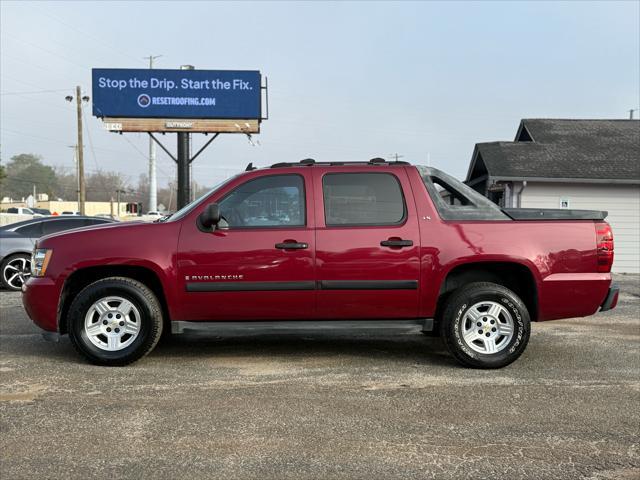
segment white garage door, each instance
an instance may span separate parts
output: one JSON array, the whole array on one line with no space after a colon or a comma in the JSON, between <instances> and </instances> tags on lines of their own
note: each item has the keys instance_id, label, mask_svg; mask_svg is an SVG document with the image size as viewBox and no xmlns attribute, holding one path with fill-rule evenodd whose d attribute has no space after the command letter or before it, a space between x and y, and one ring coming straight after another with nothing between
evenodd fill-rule
<instances>
[{"instance_id":1,"label":"white garage door","mask_svg":"<svg viewBox=\"0 0 640 480\"><path fill-rule=\"evenodd\" d=\"M573 209L586 209L605 210L609 212L607 220L613 228L615 247L614 272L640 273L640 186L636 185L565 184L555 183L535 183L529 182L522 195L522 207L537 208L560 208L564 206Z\"/></svg>"}]
</instances>

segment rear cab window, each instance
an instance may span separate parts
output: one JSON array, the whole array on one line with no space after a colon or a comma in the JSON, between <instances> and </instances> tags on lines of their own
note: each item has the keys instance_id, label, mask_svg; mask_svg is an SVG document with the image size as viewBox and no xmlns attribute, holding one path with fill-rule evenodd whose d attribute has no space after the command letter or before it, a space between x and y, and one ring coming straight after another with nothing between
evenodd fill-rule
<instances>
[{"instance_id":1,"label":"rear cab window","mask_svg":"<svg viewBox=\"0 0 640 480\"><path fill-rule=\"evenodd\" d=\"M417 169L441 219L446 220L512 220L496 204L460 181L441 171L432 167L416 166Z\"/></svg>"}]
</instances>

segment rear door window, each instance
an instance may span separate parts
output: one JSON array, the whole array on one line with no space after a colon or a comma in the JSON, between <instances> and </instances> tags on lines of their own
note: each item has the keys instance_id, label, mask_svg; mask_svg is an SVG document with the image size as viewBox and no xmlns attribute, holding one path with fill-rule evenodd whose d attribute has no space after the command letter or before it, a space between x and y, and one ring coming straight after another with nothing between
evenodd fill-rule
<instances>
[{"instance_id":1,"label":"rear door window","mask_svg":"<svg viewBox=\"0 0 640 480\"><path fill-rule=\"evenodd\" d=\"M388 173L330 173L323 176L323 191L326 226L385 226L402 224L406 217L406 207L405 202L399 181L395 175Z\"/></svg>"}]
</instances>

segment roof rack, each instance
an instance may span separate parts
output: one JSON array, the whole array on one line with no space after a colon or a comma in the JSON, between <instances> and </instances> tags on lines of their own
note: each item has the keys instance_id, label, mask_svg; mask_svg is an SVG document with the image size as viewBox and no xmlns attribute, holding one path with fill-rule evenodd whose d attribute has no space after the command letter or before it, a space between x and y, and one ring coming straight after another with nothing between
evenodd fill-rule
<instances>
[{"instance_id":1,"label":"roof rack","mask_svg":"<svg viewBox=\"0 0 640 480\"><path fill-rule=\"evenodd\" d=\"M318 162L310 158L304 159L298 162L282 162L271 165L271 168L279 168L303 166L337 166L360 165L410 165L410 163L405 161L387 161L379 156L368 161L348 161L326 162Z\"/></svg>"}]
</instances>

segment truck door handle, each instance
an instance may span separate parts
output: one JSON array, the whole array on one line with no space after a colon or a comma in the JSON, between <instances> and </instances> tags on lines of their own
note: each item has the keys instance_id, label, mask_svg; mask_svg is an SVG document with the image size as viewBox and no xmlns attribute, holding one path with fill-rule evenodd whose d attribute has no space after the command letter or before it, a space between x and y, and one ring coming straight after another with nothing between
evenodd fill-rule
<instances>
[{"instance_id":1,"label":"truck door handle","mask_svg":"<svg viewBox=\"0 0 640 480\"><path fill-rule=\"evenodd\" d=\"M385 240L380 242L380 245L386 247L409 247L413 246L413 241L409 240L397 239L388 239L390 240Z\"/></svg>"},{"instance_id":2,"label":"truck door handle","mask_svg":"<svg viewBox=\"0 0 640 480\"><path fill-rule=\"evenodd\" d=\"M292 249L305 249L309 248L307 243L291 241L286 241L282 243L277 243L274 248L287 250Z\"/></svg>"}]
</instances>

